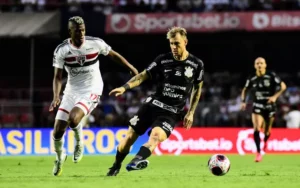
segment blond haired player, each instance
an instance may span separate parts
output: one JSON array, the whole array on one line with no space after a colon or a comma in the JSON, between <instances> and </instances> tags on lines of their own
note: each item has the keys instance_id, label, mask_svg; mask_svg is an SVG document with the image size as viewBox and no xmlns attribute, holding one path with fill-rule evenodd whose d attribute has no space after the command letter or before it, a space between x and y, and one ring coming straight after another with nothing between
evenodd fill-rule
<instances>
[{"instance_id":1,"label":"blond haired player","mask_svg":"<svg viewBox=\"0 0 300 188\"><path fill-rule=\"evenodd\" d=\"M67 159L67 155L63 151L64 138L63 136L68 126L74 131L76 145L74 150L73 161L75 163L79 162L82 158L83 154L82 126L80 122L84 116L89 114L98 105L103 89L103 82L99 68L99 63L98 56L101 55L107 56L116 62L123 64L134 74L138 74L137 70L132 65L128 63L126 59L116 52L111 49L111 47L99 38L85 36L85 27L84 20L80 17L76 16L69 19L68 27L70 38L66 40L55 49L53 63L54 68L53 91L54 96L49 111L52 111L59 105L56 117L53 134L53 140L56 154L56 158L53 169L53 176L61 176L63 163ZM62 100L60 100L61 83L62 79L63 67L68 74L68 79Z\"/></svg>"}]
</instances>

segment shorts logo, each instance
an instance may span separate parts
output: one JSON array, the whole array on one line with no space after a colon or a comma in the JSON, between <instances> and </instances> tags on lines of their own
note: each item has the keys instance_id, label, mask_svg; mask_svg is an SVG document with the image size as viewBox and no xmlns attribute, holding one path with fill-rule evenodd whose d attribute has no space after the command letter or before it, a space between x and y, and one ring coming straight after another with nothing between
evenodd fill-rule
<instances>
[{"instance_id":1,"label":"shorts logo","mask_svg":"<svg viewBox=\"0 0 300 188\"><path fill-rule=\"evenodd\" d=\"M169 123L165 122L161 123L163 124L163 127L162 128L168 131L172 132L173 128Z\"/></svg>"},{"instance_id":2,"label":"shorts logo","mask_svg":"<svg viewBox=\"0 0 300 188\"><path fill-rule=\"evenodd\" d=\"M260 113L262 111L260 109L256 109L254 110L256 113Z\"/></svg>"},{"instance_id":3,"label":"shorts logo","mask_svg":"<svg viewBox=\"0 0 300 188\"><path fill-rule=\"evenodd\" d=\"M139 120L138 116L134 116L134 117L129 120L131 121L129 121L132 126L135 126Z\"/></svg>"},{"instance_id":4,"label":"shorts logo","mask_svg":"<svg viewBox=\"0 0 300 188\"><path fill-rule=\"evenodd\" d=\"M193 68L189 67L185 67L185 73L184 73L186 77L190 78L191 77L193 76Z\"/></svg>"}]
</instances>

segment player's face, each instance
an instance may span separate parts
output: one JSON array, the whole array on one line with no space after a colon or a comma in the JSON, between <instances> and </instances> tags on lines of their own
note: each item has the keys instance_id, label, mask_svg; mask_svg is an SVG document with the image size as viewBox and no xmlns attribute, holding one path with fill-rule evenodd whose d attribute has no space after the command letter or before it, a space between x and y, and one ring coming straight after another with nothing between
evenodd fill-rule
<instances>
[{"instance_id":1,"label":"player's face","mask_svg":"<svg viewBox=\"0 0 300 188\"><path fill-rule=\"evenodd\" d=\"M182 56L183 52L187 50L186 49L187 40L184 36L183 38L178 32L175 36L175 37L169 39L171 49L173 56Z\"/></svg>"},{"instance_id":2,"label":"player's face","mask_svg":"<svg viewBox=\"0 0 300 188\"><path fill-rule=\"evenodd\" d=\"M266 63L264 59L258 59L255 61L255 65L254 66L257 71L262 71L266 70Z\"/></svg>"},{"instance_id":3,"label":"player's face","mask_svg":"<svg viewBox=\"0 0 300 188\"><path fill-rule=\"evenodd\" d=\"M81 25L70 23L69 28L70 38L71 36L72 42L73 40L76 44L80 44L84 42L85 30L85 25L83 24L79 24Z\"/></svg>"}]
</instances>

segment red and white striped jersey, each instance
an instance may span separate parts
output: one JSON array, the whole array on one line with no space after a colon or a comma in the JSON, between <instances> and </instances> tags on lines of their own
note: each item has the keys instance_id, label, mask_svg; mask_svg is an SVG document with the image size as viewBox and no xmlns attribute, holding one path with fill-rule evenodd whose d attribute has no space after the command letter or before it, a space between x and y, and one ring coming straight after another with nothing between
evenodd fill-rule
<instances>
[{"instance_id":1,"label":"red and white striped jersey","mask_svg":"<svg viewBox=\"0 0 300 188\"><path fill-rule=\"evenodd\" d=\"M54 52L53 66L62 69L64 67L68 74L68 78L66 87L63 94L71 93L70 94L78 93L77 94L91 93L101 95L103 90L103 82L99 67L98 56L101 54L106 56L112 48L105 43L102 39L93 37L86 36L84 41L82 45L78 48L72 44L70 39L66 39L64 42L57 46Z\"/></svg>"}]
</instances>

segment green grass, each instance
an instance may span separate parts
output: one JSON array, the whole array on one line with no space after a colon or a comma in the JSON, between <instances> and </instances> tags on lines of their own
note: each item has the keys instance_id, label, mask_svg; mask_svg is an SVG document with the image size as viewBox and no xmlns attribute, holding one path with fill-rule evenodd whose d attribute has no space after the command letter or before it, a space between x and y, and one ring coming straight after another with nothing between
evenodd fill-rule
<instances>
[{"instance_id":1,"label":"green grass","mask_svg":"<svg viewBox=\"0 0 300 188\"><path fill-rule=\"evenodd\" d=\"M231 161L231 168L228 174L221 177L213 176L206 167L209 156L205 155L199 155L197 156L153 156L149 158L150 164L148 168L142 171L126 172L125 165L133 156L127 157L120 173L117 177L106 177L105 175L114 160L114 156L85 156L79 164L73 164L70 155L64 166L63 176L57 177L52 176L52 171L54 156L48 157L0 157L0 187L5 188L95 188L169 188L191 188L195 187L208 188L213 188L217 187L224 188L300 188L300 155L266 155L261 163L253 163L254 156L250 155L245 156L227 155Z\"/></svg>"}]
</instances>

